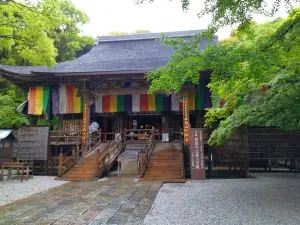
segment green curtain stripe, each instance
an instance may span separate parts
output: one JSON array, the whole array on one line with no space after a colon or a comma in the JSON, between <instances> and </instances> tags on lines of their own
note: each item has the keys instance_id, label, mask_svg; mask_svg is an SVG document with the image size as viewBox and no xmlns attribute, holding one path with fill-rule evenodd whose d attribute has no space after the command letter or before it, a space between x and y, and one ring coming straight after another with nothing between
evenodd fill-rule
<instances>
[{"instance_id":1,"label":"green curtain stripe","mask_svg":"<svg viewBox=\"0 0 300 225\"><path fill-rule=\"evenodd\" d=\"M118 95L117 98L117 112L124 112L124 95Z\"/></svg>"},{"instance_id":2,"label":"green curtain stripe","mask_svg":"<svg viewBox=\"0 0 300 225\"><path fill-rule=\"evenodd\" d=\"M82 96L80 99L80 113L83 113L83 108L84 102Z\"/></svg>"},{"instance_id":3,"label":"green curtain stripe","mask_svg":"<svg viewBox=\"0 0 300 225\"><path fill-rule=\"evenodd\" d=\"M203 110L204 108L204 91L205 85L203 79L200 79L196 89L197 89L196 94L196 110Z\"/></svg>"},{"instance_id":4,"label":"green curtain stripe","mask_svg":"<svg viewBox=\"0 0 300 225\"><path fill-rule=\"evenodd\" d=\"M163 97L165 97L161 94L157 94L156 96L155 94L155 103L156 111L161 111L165 110L163 108Z\"/></svg>"},{"instance_id":5,"label":"green curtain stripe","mask_svg":"<svg viewBox=\"0 0 300 225\"><path fill-rule=\"evenodd\" d=\"M50 92L50 88L51 87L43 86L43 114L46 115L48 107Z\"/></svg>"}]
</instances>

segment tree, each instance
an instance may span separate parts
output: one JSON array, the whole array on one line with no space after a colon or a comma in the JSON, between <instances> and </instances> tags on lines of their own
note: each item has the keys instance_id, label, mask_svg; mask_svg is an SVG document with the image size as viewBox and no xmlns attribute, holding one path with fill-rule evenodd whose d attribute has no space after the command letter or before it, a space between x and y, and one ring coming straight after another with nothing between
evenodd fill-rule
<instances>
[{"instance_id":1,"label":"tree","mask_svg":"<svg viewBox=\"0 0 300 225\"><path fill-rule=\"evenodd\" d=\"M259 14L267 16L273 16L279 11L280 6L284 4L285 8L290 12L293 8L293 7L297 6L300 1L298 0L253 0L249 1L245 0L239 1L228 0L230 1L218 0L205 0L203 4L203 9L199 9L198 15L200 18L206 15L212 15L212 22L210 26L215 32L219 28L228 25L238 25L238 30L249 30L250 24L255 14ZM190 0L181 0L183 10L186 11L190 8ZM147 1L150 2L154 2L154 0L134 0L135 3L140 4Z\"/></svg>"},{"instance_id":2,"label":"tree","mask_svg":"<svg viewBox=\"0 0 300 225\"><path fill-rule=\"evenodd\" d=\"M92 48L94 41L92 37L80 35L80 26L88 22L88 18L86 14L75 8L71 1L67 0L45 0L39 1L35 4L26 0L24 4L10 0L8 1L0 1L0 64L19 65L35 65L33 66L44 65L51 66L58 62L74 59L86 53ZM26 123L26 118L16 112L16 108L26 99L26 93L6 80L1 77L0 82L0 128L10 128L19 124Z\"/></svg>"},{"instance_id":3,"label":"tree","mask_svg":"<svg viewBox=\"0 0 300 225\"><path fill-rule=\"evenodd\" d=\"M210 144L220 145L233 135L238 128L244 125L266 125L279 127L285 129L293 129L300 128L300 110L299 106L300 94L300 53L300 40L299 36L300 30L300 7L291 12L286 20L279 19L263 24L250 23L254 34L250 37L239 31L228 40L223 42L218 46L210 46L202 52L197 45L200 39L208 37L206 33L198 34L188 42L183 39L174 39L163 37L161 41L165 44L174 48L175 52L170 61L163 67L146 75L151 83L150 91L165 90L170 93L179 91L185 82L198 83L200 70L213 69L209 86L213 92L213 96L220 95L226 102L225 107L209 109L206 115L206 125L210 126L215 122L222 120L217 128L210 137Z\"/></svg>"},{"instance_id":4,"label":"tree","mask_svg":"<svg viewBox=\"0 0 300 225\"><path fill-rule=\"evenodd\" d=\"M47 65L51 66L55 64L55 59L57 52L53 44L53 40L47 36L46 31L54 27L54 20L44 14L37 6L33 6L28 2L28 8L21 4L10 1L0 1L0 41L0 57L1 55L0 63L14 65Z\"/></svg>"},{"instance_id":5,"label":"tree","mask_svg":"<svg viewBox=\"0 0 300 225\"><path fill-rule=\"evenodd\" d=\"M14 65L46 65L51 66L58 62L75 59L76 53L83 50L88 51L93 46L94 40L92 37L84 36L80 36L80 26L88 22L88 18L86 14L80 10L76 9L70 0L43 0L34 5L31 1L26 1L25 5L12 1L1 2L0 9L2 12L0 16L0 39L2 40L0 46L0 52L1 58L0 63Z\"/></svg>"},{"instance_id":6,"label":"tree","mask_svg":"<svg viewBox=\"0 0 300 225\"><path fill-rule=\"evenodd\" d=\"M125 35L130 34L128 32L118 31L112 31L107 34L113 36Z\"/></svg>"},{"instance_id":7,"label":"tree","mask_svg":"<svg viewBox=\"0 0 300 225\"><path fill-rule=\"evenodd\" d=\"M151 33L151 31L149 30L138 29L138 30L133 31L132 34L144 34Z\"/></svg>"},{"instance_id":8,"label":"tree","mask_svg":"<svg viewBox=\"0 0 300 225\"><path fill-rule=\"evenodd\" d=\"M20 89L6 80L0 77L0 128L11 128L17 125L23 124L27 124L28 122L27 118L16 112L16 108L26 99L26 94Z\"/></svg>"},{"instance_id":9,"label":"tree","mask_svg":"<svg viewBox=\"0 0 300 225\"><path fill-rule=\"evenodd\" d=\"M137 34L142 34L151 33L151 32L150 30L146 30L138 29L140 30L136 30L130 33L129 32L117 31L112 31L108 33L108 35L117 36L122 35Z\"/></svg>"},{"instance_id":10,"label":"tree","mask_svg":"<svg viewBox=\"0 0 300 225\"><path fill-rule=\"evenodd\" d=\"M61 62L75 59L77 55L82 55L83 52L88 52L93 46L95 39L89 36L80 36L80 27L88 22L88 16L82 11L76 8L73 3L69 0L60 0L56 2L58 6L56 12L51 11L51 14L60 15L59 25L53 28L47 32L49 37L54 40L54 45L58 51L58 54L56 58L56 62ZM49 4L54 0L44 0L42 4L47 5Z\"/></svg>"}]
</instances>

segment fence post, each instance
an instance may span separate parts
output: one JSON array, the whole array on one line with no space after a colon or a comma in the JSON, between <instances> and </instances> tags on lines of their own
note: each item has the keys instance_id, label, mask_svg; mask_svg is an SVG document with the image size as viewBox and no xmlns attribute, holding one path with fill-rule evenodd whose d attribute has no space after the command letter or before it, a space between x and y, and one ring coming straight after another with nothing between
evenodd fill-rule
<instances>
[{"instance_id":1,"label":"fence post","mask_svg":"<svg viewBox=\"0 0 300 225\"><path fill-rule=\"evenodd\" d=\"M180 152L180 156L181 170L181 177L184 178L185 178L185 170L184 159L184 155L182 151Z\"/></svg>"},{"instance_id":2,"label":"fence post","mask_svg":"<svg viewBox=\"0 0 300 225\"><path fill-rule=\"evenodd\" d=\"M62 151L59 155L59 164L58 173L58 177L61 177L62 175L62 167L63 159L63 155Z\"/></svg>"},{"instance_id":3,"label":"fence post","mask_svg":"<svg viewBox=\"0 0 300 225\"><path fill-rule=\"evenodd\" d=\"M139 154L140 166L140 178L142 178L144 174L144 155L141 151Z\"/></svg>"},{"instance_id":4,"label":"fence post","mask_svg":"<svg viewBox=\"0 0 300 225\"><path fill-rule=\"evenodd\" d=\"M99 134L99 144L101 144L101 139L102 131L100 127Z\"/></svg>"}]
</instances>

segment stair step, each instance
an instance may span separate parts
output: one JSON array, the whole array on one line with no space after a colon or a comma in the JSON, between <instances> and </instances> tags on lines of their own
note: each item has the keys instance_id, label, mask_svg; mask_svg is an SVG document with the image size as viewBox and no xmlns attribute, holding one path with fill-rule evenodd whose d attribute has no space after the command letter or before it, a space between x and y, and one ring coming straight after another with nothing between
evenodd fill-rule
<instances>
[{"instance_id":1,"label":"stair step","mask_svg":"<svg viewBox=\"0 0 300 225\"><path fill-rule=\"evenodd\" d=\"M152 180L161 180L176 179L185 179L179 176L166 176L162 177L158 176L147 176L147 177L145 176L142 178Z\"/></svg>"},{"instance_id":2,"label":"stair step","mask_svg":"<svg viewBox=\"0 0 300 225\"><path fill-rule=\"evenodd\" d=\"M69 181L75 182L86 181L93 181L98 179L98 177L96 178L64 178L64 180Z\"/></svg>"},{"instance_id":3,"label":"stair step","mask_svg":"<svg viewBox=\"0 0 300 225\"><path fill-rule=\"evenodd\" d=\"M158 178L154 179L156 178L140 178L139 181L161 181L165 183L185 183L186 181L186 179L178 178L173 179L169 178L162 179Z\"/></svg>"},{"instance_id":4,"label":"stair step","mask_svg":"<svg viewBox=\"0 0 300 225\"><path fill-rule=\"evenodd\" d=\"M167 173L163 173L160 171L154 171L148 172L146 171L144 175L145 177L145 175L148 176L153 176L151 175L158 176L171 176L175 175L173 176L177 175L181 176L181 172L179 172L181 171L177 172L169 173L171 172Z\"/></svg>"}]
</instances>

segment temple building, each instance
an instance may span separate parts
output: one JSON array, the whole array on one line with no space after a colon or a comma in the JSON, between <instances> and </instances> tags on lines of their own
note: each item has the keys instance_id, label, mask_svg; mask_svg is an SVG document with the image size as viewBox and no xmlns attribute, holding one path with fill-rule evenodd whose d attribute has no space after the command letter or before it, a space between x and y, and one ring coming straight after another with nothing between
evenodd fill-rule
<instances>
[{"instance_id":1,"label":"temple building","mask_svg":"<svg viewBox=\"0 0 300 225\"><path fill-rule=\"evenodd\" d=\"M38 117L51 119L56 115L59 119L59 131L69 132L57 136L76 135L76 131L80 132L75 148L70 142L63 144L59 141L53 141L54 137L50 137L50 141L60 149L69 144L73 151L78 152L81 148L87 151L88 139L91 132L89 128L92 123L97 123L101 132L100 141L116 140L116 135L123 134L126 129L131 131L131 135L139 133L137 137L132 136L131 140L149 139L145 133L155 127L156 140L174 142L182 140L183 120L183 93L186 97L189 117L189 127L203 127L204 109L211 107L211 94L207 86L211 71L201 71L199 84L186 83L181 92L167 95L163 92L148 94L149 83L145 77L146 73L164 66L172 56L174 51L171 47L165 46L159 42L160 33L152 33L148 34L140 34L116 36L99 36L91 51L77 59L57 64L51 68L43 66L12 66L0 65L0 75L28 91L28 100L21 108L22 112L31 115L32 125ZM186 39L204 30L193 30L189 31L169 32L163 34L169 37ZM208 41L204 39L199 44L199 48L203 49L207 47ZM214 37L213 44L218 44L218 38Z\"/></svg>"}]
</instances>

